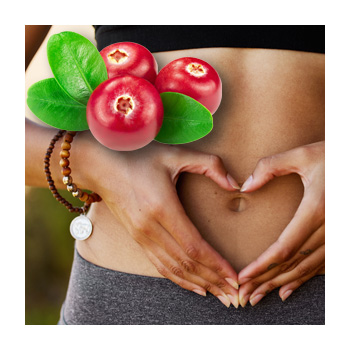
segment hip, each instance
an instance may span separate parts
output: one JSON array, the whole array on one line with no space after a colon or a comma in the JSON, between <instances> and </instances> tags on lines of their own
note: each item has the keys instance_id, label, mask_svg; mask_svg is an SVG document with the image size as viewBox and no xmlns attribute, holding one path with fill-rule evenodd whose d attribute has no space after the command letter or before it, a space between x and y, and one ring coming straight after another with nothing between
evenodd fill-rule
<instances>
[{"instance_id":1,"label":"hip","mask_svg":"<svg viewBox=\"0 0 350 350\"><path fill-rule=\"evenodd\" d=\"M104 268L91 263L83 258L75 251L74 261L66 299L62 308L59 324L64 325L92 324L97 325L290 325L294 324L303 325L320 325L325 324L325 276L316 276L297 290L283 303L278 295L278 291L273 291L254 307L248 305L244 308L225 307L215 297L210 294L205 298L183 289L166 279L125 273Z\"/></svg>"}]
</instances>

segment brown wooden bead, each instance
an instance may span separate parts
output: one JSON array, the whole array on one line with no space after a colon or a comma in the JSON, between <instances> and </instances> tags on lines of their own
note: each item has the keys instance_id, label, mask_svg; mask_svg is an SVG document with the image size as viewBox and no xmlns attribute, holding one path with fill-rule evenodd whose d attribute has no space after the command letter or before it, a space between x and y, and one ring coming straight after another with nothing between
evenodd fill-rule
<instances>
[{"instance_id":1,"label":"brown wooden bead","mask_svg":"<svg viewBox=\"0 0 350 350\"><path fill-rule=\"evenodd\" d=\"M67 185L67 190L73 194L73 196L80 198L83 202L86 198L86 200L82 208L75 207L59 194L54 184L54 182L51 176L50 167L50 161L51 155L54 149L55 143L65 134L65 130L60 130L52 139L48 148L47 148L44 160L44 169L49 187L55 199L67 208L70 212L83 213L87 212L89 208L91 203L102 199L98 194L93 193L89 194L77 188L73 181L72 177L70 176L71 170L68 166L70 162L68 160L70 153L69 151L71 147L70 143L71 143L76 132L72 132L68 131L64 137L64 141L61 145L60 159L61 172L64 176L63 179L63 183Z\"/></svg>"},{"instance_id":2,"label":"brown wooden bead","mask_svg":"<svg viewBox=\"0 0 350 350\"><path fill-rule=\"evenodd\" d=\"M63 183L66 185L71 185L73 180L71 176L64 176L63 179Z\"/></svg>"},{"instance_id":3,"label":"brown wooden bead","mask_svg":"<svg viewBox=\"0 0 350 350\"><path fill-rule=\"evenodd\" d=\"M84 202L89 205L93 203L94 201L92 196L90 195L88 195L88 199Z\"/></svg>"},{"instance_id":4,"label":"brown wooden bead","mask_svg":"<svg viewBox=\"0 0 350 350\"><path fill-rule=\"evenodd\" d=\"M62 168L61 171L62 175L66 176L70 175L71 171L72 170L68 167L64 167L66 168Z\"/></svg>"},{"instance_id":5,"label":"brown wooden bead","mask_svg":"<svg viewBox=\"0 0 350 350\"><path fill-rule=\"evenodd\" d=\"M61 149L64 150L70 150L71 148L71 144L68 142L63 142L61 145Z\"/></svg>"},{"instance_id":6,"label":"brown wooden bead","mask_svg":"<svg viewBox=\"0 0 350 350\"><path fill-rule=\"evenodd\" d=\"M75 192L77 190L77 186L73 183L72 184L67 186L67 190L70 192Z\"/></svg>"},{"instance_id":7,"label":"brown wooden bead","mask_svg":"<svg viewBox=\"0 0 350 350\"><path fill-rule=\"evenodd\" d=\"M69 158L70 156L70 152L67 150L61 150L60 154L61 158Z\"/></svg>"},{"instance_id":8,"label":"brown wooden bead","mask_svg":"<svg viewBox=\"0 0 350 350\"><path fill-rule=\"evenodd\" d=\"M82 201L85 202L88 198L89 195L87 194L89 193L83 192L81 196L78 198Z\"/></svg>"},{"instance_id":9,"label":"brown wooden bead","mask_svg":"<svg viewBox=\"0 0 350 350\"><path fill-rule=\"evenodd\" d=\"M93 197L94 202L98 202L101 201L101 198L97 193L93 192L92 194L91 192L92 199Z\"/></svg>"},{"instance_id":10,"label":"brown wooden bead","mask_svg":"<svg viewBox=\"0 0 350 350\"><path fill-rule=\"evenodd\" d=\"M59 163L62 168L67 167L68 167L70 163L68 159L64 158L62 158Z\"/></svg>"},{"instance_id":11,"label":"brown wooden bead","mask_svg":"<svg viewBox=\"0 0 350 350\"><path fill-rule=\"evenodd\" d=\"M65 142L69 142L70 144L73 140L73 138L74 136L68 133L67 133L64 138Z\"/></svg>"},{"instance_id":12,"label":"brown wooden bead","mask_svg":"<svg viewBox=\"0 0 350 350\"><path fill-rule=\"evenodd\" d=\"M78 188L76 191L72 192L72 195L75 197L80 198L82 194L82 190Z\"/></svg>"}]
</instances>

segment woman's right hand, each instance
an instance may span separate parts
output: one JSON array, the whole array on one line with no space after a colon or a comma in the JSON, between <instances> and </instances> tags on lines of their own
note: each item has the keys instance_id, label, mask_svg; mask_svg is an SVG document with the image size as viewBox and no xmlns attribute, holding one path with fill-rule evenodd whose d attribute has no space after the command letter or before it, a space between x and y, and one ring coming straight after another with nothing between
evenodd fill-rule
<instances>
[{"instance_id":1,"label":"woman's right hand","mask_svg":"<svg viewBox=\"0 0 350 350\"><path fill-rule=\"evenodd\" d=\"M238 295L237 274L228 262L205 241L187 216L178 197L176 190L176 183L181 172L187 172L206 175L224 189L230 191L237 191L239 187L235 180L227 173L220 158L216 156L190 150L177 146L172 146L154 142L141 149L130 152L121 152L113 151L97 143L90 135L90 139L86 146L90 147L91 160L90 165L94 169L90 189L96 191L102 198L111 211L125 227L131 235L142 247L150 260L161 274L183 288L205 296L207 291L218 297L220 301L228 307L232 304L237 308L239 304Z\"/></svg>"}]
</instances>

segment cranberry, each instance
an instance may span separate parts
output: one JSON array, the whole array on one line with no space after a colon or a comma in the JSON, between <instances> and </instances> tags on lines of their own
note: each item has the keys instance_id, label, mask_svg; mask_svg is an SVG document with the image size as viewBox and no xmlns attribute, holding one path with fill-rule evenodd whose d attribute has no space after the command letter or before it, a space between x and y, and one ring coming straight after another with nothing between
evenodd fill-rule
<instances>
[{"instance_id":1,"label":"cranberry","mask_svg":"<svg viewBox=\"0 0 350 350\"><path fill-rule=\"evenodd\" d=\"M119 42L104 48L100 53L106 65L109 79L120 74L128 74L142 78L147 80L154 84L158 70L157 62L151 52L143 46L136 43L128 42Z\"/></svg>"},{"instance_id":2,"label":"cranberry","mask_svg":"<svg viewBox=\"0 0 350 350\"><path fill-rule=\"evenodd\" d=\"M113 150L124 151L134 150L143 147L152 141L158 133L161 127L163 119L163 105L159 93L151 83L141 78L125 75L121 75L107 80L99 85L93 92L90 97L87 106L87 121L90 129L94 137L103 145Z\"/></svg>"},{"instance_id":3,"label":"cranberry","mask_svg":"<svg viewBox=\"0 0 350 350\"><path fill-rule=\"evenodd\" d=\"M159 92L176 92L184 94L191 97L204 105L213 115L220 104L222 96L222 85L220 77L214 68L206 62L197 58L185 57L171 62L161 69L156 79L155 85Z\"/></svg>"}]
</instances>

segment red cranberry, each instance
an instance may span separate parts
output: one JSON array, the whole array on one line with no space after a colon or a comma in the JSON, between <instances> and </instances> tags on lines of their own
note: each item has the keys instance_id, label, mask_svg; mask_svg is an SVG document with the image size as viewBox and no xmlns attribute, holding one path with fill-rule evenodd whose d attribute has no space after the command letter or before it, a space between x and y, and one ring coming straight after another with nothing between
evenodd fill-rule
<instances>
[{"instance_id":1,"label":"red cranberry","mask_svg":"<svg viewBox=\"0 0 350 350\"><path fill-rule=\"evenodd\" d=\"M176 92L184 94L191 97L204 105L213 115L220 104L222 96L222 85L220 77L214 68L206 62L197 58L185 57L171 62L161 69L156 79L155 85L159 92Z\"/></svg>"},{"instance_id":2,"label":"red cranberry","mask_svg":"<svg viewBox=\"0 0 350 350\"><path fill-rule=\"evenodd\" d=\"M128 42L119 42L104 48L100 53L106 65L109 79L121 74L127 74L139 77L147 80L154 84L158 70L157 62L151 52L143 46L136 43Z\"/></svg>"},{"instance_id":3,"label":"red cranberry","mask_svg":"<svg viewBox=\"0 0 350 350\"><path fill-rule=\"evenodd\" d=\"M91 95L87 105L87 121L90 129L93 135L100 143L113 150L125 151L134 150L143 147L152 141L158 133L161 127L163 119L163 105L159 93L151 83L141 78L126 75L122 75L109 79L102 83L95 89Z\"/></svg>"}]
</instances>

